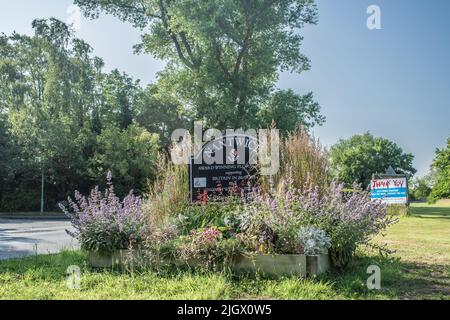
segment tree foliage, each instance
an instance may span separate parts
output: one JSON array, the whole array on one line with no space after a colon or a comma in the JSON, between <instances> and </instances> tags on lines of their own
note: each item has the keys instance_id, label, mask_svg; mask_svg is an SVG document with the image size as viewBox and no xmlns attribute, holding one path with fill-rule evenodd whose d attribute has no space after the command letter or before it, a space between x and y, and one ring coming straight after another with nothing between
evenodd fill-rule
<instances>
[{"instance_id":1,"label":"tree foliage","mask_svg":"<svg viewBox=\"0 0 450 320\"><path fill-rule=\"evenodd\" d=\"M326 120L320 113L320 107L318 103L314 101L312 93L301 96L297 95L291 90L279 91L272 95L268 103L265 103L259 114L263 127L270 127L272 121L276 124L278 129L286 136L290 133L295 132L299 127L300 123L303 130L307 132L316 125L321 125Z\"/></svg>"},{"instance_id":2,"label":"tree foliage","mask_svg":"<svg viewBox=\"0 0 450 320\"><path fill-rule=\"evenodd\" d=\"M178 0L174 1L162 0L74 0L89 18L97 18L101 11L113 15L124 21L132 23L135 27L150 30L142 35L142 42L135 47L136 51L148 53L159 59L167 61L167 66L159 76L159 90L193 112L195 120L203 120L208 126L221 129L230 128L253 128L268 126L277 115L270 112L281 107L279 103L280 99L289 100L291 117L278 117L280 128L293 130L300 124L291 122L307 120L306 125L321 124L324 120L319 114L319 105L312 100L312 94L300 96L291 92L277 92L275 86L278 79L279 71L302 72L310 68L309 60L300 51L303 38L298 31L306 24L314 24L317 20L317 11L313 0L290 0L284 1L262 0L236 0L216 1ZM264 105L268 105L265 112L259 113Z\"/></svg>"},{"instance_id":3,"label":"tree foliage","mask_svg":"<svg viewBox=\"0 0 450 320\"><path fill-rule=\"evenodd\" d=\"M430 195L430 200L433 202L439 199L450 198L450 137L447 141L447 146L441 149L436 149L436 156L432 164L432 169L434 170L435 178L435 182L432 191Z\"/></svg>"},{"instance_id":4,"label":"tree foliage","mask_svg":"<svg viewBox=\"0 0 450 320\"><path fill-rule=\"evenodd\" d=\"M425 177L413 179L409 184L409 196L411 200L427 200L432 190L432 178L429 176L425 176Z\"/></svg>"},{"instance_id":5,"label":"tree foliage","mask_svg":"<svg viewBox=\"0 0 450 320\"><path fill-rule=\"evenodd\" d=\"M92 55L92 48L85 42L74 37L70 28L58 19L33 21L34 36L15 33L9 36L0 34L0 188L0 210L30 210L39 208L40 178L44 171L47 207L53 207L75 189L85 191L95 184L103 182L107 171L112 170L120 182L116 185L121 192L130 187L139 192L145 189L146 179L154 177L154 161L159 143L157 130L149 132L155 128L145 122L160 123L173 121L169 117L158 119L157 109L166 107L163 103L145 104L151 94L129 76L116 70L109 73L103 73L103 60ZM152 113L154 119L140 118L141 127L137 123L137 115ZM168 105L167 112L173 107Z\"/></svg>"},{"instance_id":6,"label":"tree foliage","mask_svg":"<svg viewBox=\"0 0 450 320\"><path fill-rule=\"evenodd\" d=\"M167 152L171 142L171 135L174 130L180 128L188 128L190 123L190 115L180 104L161 93L157 85L151 84L146 87L140 94L140 98L137 101L134 109L135 113L135 119L137 123L151 132L157 133L160 138L160 142Z\"/></svg>"},{"instance_id":7,"label":"tree foliage","mask_svg":"<svg viewBox=\"0 0 450 320\"><path fill-rule=\"evenodd\" d=\"M356 182L363 185L364 187L368 185L373 174L378 173L384 173L389 166L392 166L397 173L403 173L410 177L414 175L416 171L412 165L414 156L403 152L399 146L393 142L383 138L373 136L368 132L362 135L355 135L348 139L342 139L330 149L330 166L335 178L350 185Z\"/></svg>"},{"instance_id":8,"label":"tree foliage","mask_svg":"<svg viewBox=\"0 0 450 320\"><path fill-rule=\"evenodd\" d=\"M131 189L144 190L147 183L146 179L153 179L155 175L154 171L158 152L158 146L159 138L157 134L151 134L145 129L133 123L125 129L112 125L104 129L101 134L97 136L97 143L95 152L91 159L92 163L91 168L93 170L92 174L97 176L99 180L110 170L114 177L115 175L120 194L126 194Z\"/></svg>"}]
</instances>

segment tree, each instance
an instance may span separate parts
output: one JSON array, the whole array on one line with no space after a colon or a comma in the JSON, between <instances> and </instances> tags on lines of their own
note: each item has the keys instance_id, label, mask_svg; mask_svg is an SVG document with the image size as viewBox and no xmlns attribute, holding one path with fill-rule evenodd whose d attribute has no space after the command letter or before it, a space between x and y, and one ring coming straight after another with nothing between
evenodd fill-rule
<instances>
[{"instance_id":1,"label":"tree","mask_svg":"<svg viewBox=\"0 0 450 320\"><path fill-rule=\"evenodd\" d=\"M15 163L10 160L15 157L14 150L15 152L14 146L11 142L9 134L7 128L7 123L0 112L0 208L5 206L5 199L4 195L9 191L9 187L14 177L12 173L14 172L14 167Z\"/></svg>"},{"instance_id":2,"label":"tree","mask_svg":"<svg viewBox=\"0 0 450 320\"><path fill-rule=\"evenodd\" d=\"M105 128L97 138L97 144L95 153L90 162L90 172L98 182L110 170L115 178L115 184L118 194L123 195L127 193L132 189L137 192L141 193L146 190L147 180L155 177L156 162L158 151L158 146L159 138L157 134L151 134L146 130L133 123L125 129L121 129L117 126L111 125Z\"/></svg>"},{"instance_id":3,"label":"tree","mask_svg":"<svg viewBox=\"0 0 450 320\"><path fill-rule=\"evenodd\" d=\"M320 107L318 103L314 102L312 93L302 96L297 95L291 90L279 91L272 95L271 99L264 106L260 112L259 116L261 120L261 127L269 128L274 121L277 128L286 135L297 130L300 124L302 124L302 130L308 131L316 125L322 125L326 119L320 113Z\"/></svg>"},{"instance_id":4,"label":"tree","mask_svg":"<svg viewBox=\"0 0 450 320\"><path fill-rule=\"evenodd\" d=\"M417 170L412 167L412 162L415 157L411 154L407 154L395 143L386 139L372 136L369 132L362 135L355 135L348 139L342 139L330 149L330 169L335 178L350 185L355 182L362 184L365 188L370 182L373 173L383 173L391 165L397 173L405 174L411 178Z\"/></svg>"},{"instance_id":5,"label":"tree","mask_svg":"<svg viewBox=\"0 0 450 320\"><path fill-rule=\"evenodd\" d=\"M137 123L141 126L145 128L150 132L159 134L160 140L160 145L167 152L172 142L171 139L171 135L174 130L180 128L186 128L189 124L189 115L183 107L160 92L157 85L148 85L140 94L139 98L136 101L135 110L136 114L135 118Z\"/></svg>"},{"instance_id":6,"label":"tree","mask_svg":"<svg viewBox=\"0 0 450 320\"><path fill-rule=\"evenodd\" d=\"M64 197L84 175L86 171L83 167L85 146L80 144L79 134L89 120L92 97L85 93L92 92L92 84L94 61L89 56L92 49L85 43L73 37L71 30L59 20L33 20L34 35L30 36L14 33L10 36L2 35L0 43L1 56L0 61L0 76L3 80L0 86L0 101L8 123L9 140L18 150L16 156L14 170L9 172L14 176L14 183L8 193L22 198L22 205L36 208L34 201L23 201L24 194L40 192L41 172L45 173L47 195L59 194ZM38 201L40 197L32 197ZM14 185L20 189L14 190Z\"/></svg>"},{"instance_id":7,"label":"tree","mask_svg":"<svg viewBox=\"0 0 450 320\"><path fill-rule=\"evenodd\" d=\"M130 77L124 73L120 73L118 70L114 70L109 74L105 75L102 84L102 97L101 116L105 124L116 123L120 128L125 129L132 123L135 115L135 111L133 107L141 89L139 86L139 81L135 81Z\"/></svg>"},{"instance_id":8,"label":"tree","mask_svg":"<svg viewBox=\"0 0 450 320\"><path fill-rule=\"evenodd\" d=\"M0 210L34 210L39 208L41 177L43 171L45 176L45 187L46 209L55 208L57 203L66 198L75 188L83 192L105 180L99 173L111 170L122 177L122 193L128 192L127 187L142 189L148 180L153 178L152 163L154 150L158 147L156 134L160 133L153 124L161 122L161 116L167 124L172 121L170 112L153 112L153 106L146 103L145 99L153 98L153 92L145 93L139 82L116 70L109 73L102 72L104 61L92 55L92 48L82 40L75 38L69 27L59 20L33 20L34 35L0 35ZM142 118L148 128L155 129L150 133L135 126L136 116L150 113L152 117ZM114 153L114 148L128 154L120 156ZM165 103L161 102L158 108L165 111ZM106 141L109 137L118 141Z\"/></svg>"},{"instance_id":9,"label":"tree","mask_svg":"<svg viewBox=\"0 0 450 320\"><path fill-rule=\"evenodd\" d=\"M435 177L435 182L432 189L429 201L434 202L439 199L450 198L450 137L447 141L447 146L442 149L436 149L436 156L431 166L434 171Z\"/></svg>"},{"instance_id":10,"label":"tree","mask_svg":"<svg viewBox=\"0 0 450 320\"><path fill-rule=\"evenodd\" d=\"M270 111L263 113L265 118L261 119L257 116L266 101L271 100L280 71L302 72L310 68L309 60L299 51L303 39L299 32L305 24L315 24L317 20L317 10L313 0L288 0L284 1L262 0L213 0L209 1L187 0L170 1L166 0L75 0L87 17L96 18L102 12L114 15L123 21L131 22L135 27L150 31L142 36L142 42L135 47L137 52L145 52L168 62L164 71L159 74L159 89L188 109L192 111L196 120L203 120L206 125L220 129L231 128L253 128L267 124ZM297 96L294 108L297 112L302 109L307 115L297 115L293 118L301 122L309 117L313 119L310 123L320 124L322 120L318 115L318 107L317 103L310 111L312 95L304 97ZM275 100L286 95L281 93ZM286 123L287 128L294 127ZM291 91L289 96L296 96ZM306 103L302 108L301 102Z\"/></svg>"},{"instance_id":11,"label":"tree","mask_svg":"<svg viewBox=\"0 0 450 320\"><path fill-rule=\"evenodd\" d=\"M412 180L409 184L409 195L412 201L413 200L427 200L432 190L432 180L430 176L426 176L422 178L416 178Z\"/></svg>"}]
</instances>

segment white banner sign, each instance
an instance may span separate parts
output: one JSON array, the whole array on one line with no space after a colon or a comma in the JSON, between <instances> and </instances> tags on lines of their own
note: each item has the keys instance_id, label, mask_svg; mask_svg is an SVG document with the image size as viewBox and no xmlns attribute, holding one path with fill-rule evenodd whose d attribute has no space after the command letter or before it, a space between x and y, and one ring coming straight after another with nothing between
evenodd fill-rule
<instances>
[{"instance_id":1,"label":"white banner sign","mask_svg":"<svg viewBox=\"0 0 450 320\"><path fill-rule=\"evenodd\" d=\"M387 178L385 179L376 179L371 181L371 199L375 201L375 200L380 201L384 203L391 204L407 204L408 199L407 182L406 178Z\"/></svg>"}]
</instances>

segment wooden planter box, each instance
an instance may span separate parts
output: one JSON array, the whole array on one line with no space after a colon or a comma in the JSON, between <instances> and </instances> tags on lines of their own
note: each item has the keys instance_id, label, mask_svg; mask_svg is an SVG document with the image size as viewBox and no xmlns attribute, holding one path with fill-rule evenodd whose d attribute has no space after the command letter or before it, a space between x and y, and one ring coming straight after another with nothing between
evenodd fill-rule
<instances>
[{"instance_id":1,"label":"wooden planter box","mask_svg":"<svg viewBox=\"0 0 450 320\"><path fill-rule=\"evenodd\" d=\"M330 267L329 254L324 254L313 256L308 256L301 254L285 254L283 255L241 255L236 257L233 262L231 268L236 274L255 274L259 273L274 277L289 276L293 275L301 277L309 276L314 277L326 272ZM125 267L131 267L137 262L141 265L147 263L144 252L137 250L121 250L113 253L109 253L89 252L88 257L90 266L94 268L108 268L121 269ZM160 261L160 265L168 265L172 264L178 266L187 265L194 267L200 264L193 261L187 263L174 260L172 261Z\"/></svg>"},{"instance_id":2,"label":"wooden planter box","mask_svg":"<svg viewBox=\"0 0 450 320\"><path fill-rule=\"evenodd\" d=\"M283 255L251 255L238 257L233 264L232 269L238 273L252 273L250 274L260 273L275 277L285 276L289 276L293 275L302 277L309 276L314 277L326 272L330 266L329 258L328 254L324 254L313 256L308 256L301 254L297 255L291 254L287 254Z\"/></svg>"},{"instance_id":3,"label":"wooden planter box","mask_svg":"<svg viewBox=\"0 0 450 320\"><path fill-rule=\"evenodd\" d=\"M330 258L328 254L319 254L321 255L311 256L306 256L307 262L307 275L313 277L317 276L326 272L330 269L331 264L330 262Z\"/></svg>"},{"instance_id":4,"label":"wooden planter box","mask_svg":"<svg viewBox=\"0 0 450 320\"><path fill-rule=\"evenodd\" d=\"M88 256L89 266L95 268L116 268L120 269L126 266L133 265L136 261L140 262L144 260L143 256L143 252L139 250L121 250L111 253L98 252L92 251L88 252Z\"/></svg>"}]
</instances>

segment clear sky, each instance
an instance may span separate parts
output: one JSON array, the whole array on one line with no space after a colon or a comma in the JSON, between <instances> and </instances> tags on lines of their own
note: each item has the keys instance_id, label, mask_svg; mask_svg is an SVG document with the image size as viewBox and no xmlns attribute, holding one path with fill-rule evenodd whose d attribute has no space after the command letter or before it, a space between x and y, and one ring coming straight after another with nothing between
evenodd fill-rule
<instances>
[{"instance_id":1,"label":"clear sky","mask_svg":"<svg viewBox=\"0 0 450 320\"><path fill-rule=\"evenodd\" d=\"M305 37L303 51L312 61L312 69L300 75L282 74L279 83L279 88L291 88L300 93L313 91L327 120L324 126L314 130L315 135L320 138L325 145L330 146L339 139L367 131L394 141L406 151L415 154L415 166L421 175L426 174L433 158L436 147L443 147L450 134L450 0L415 1L401 0L318 0L319 22L317 26L309 26L301 32ZM157 61L148 56L137 56L132 54L132 46L139 42L140 31L109 16L102 16L98 21L81 20L81 29L77 31L77 36L84 39L93 46L96 55L105 59L107 69L117 68L147 83L155 81L157 72L164 67L164 62ZM72 0L0 0L0 31L8 34L15 30L21 33L30 33L32 19L54 17L67 21L67 10L72 4ZM366 25L368 5L377 4L381 10L382 30L369 30Z\"/></svg>"}]
</instances>

